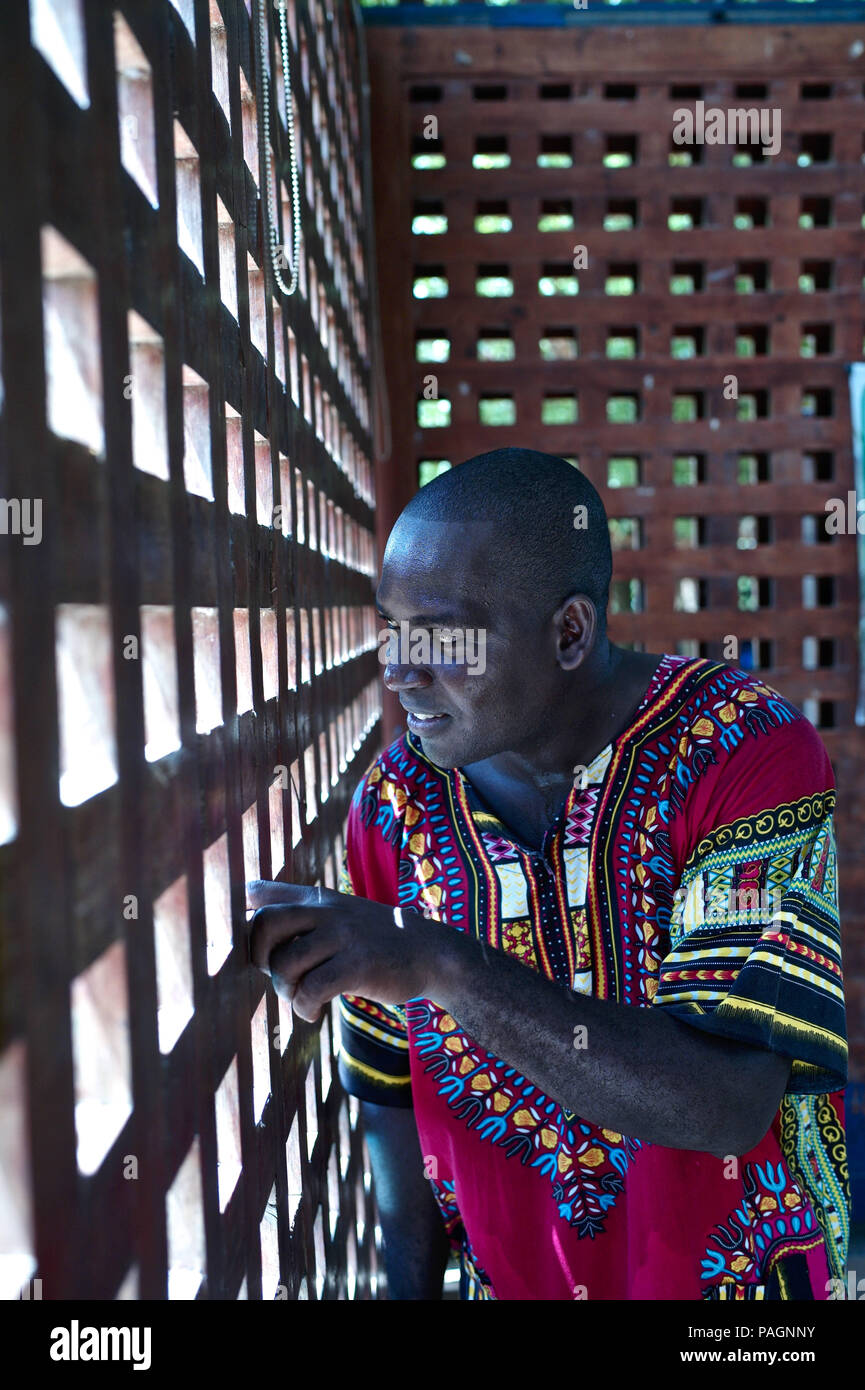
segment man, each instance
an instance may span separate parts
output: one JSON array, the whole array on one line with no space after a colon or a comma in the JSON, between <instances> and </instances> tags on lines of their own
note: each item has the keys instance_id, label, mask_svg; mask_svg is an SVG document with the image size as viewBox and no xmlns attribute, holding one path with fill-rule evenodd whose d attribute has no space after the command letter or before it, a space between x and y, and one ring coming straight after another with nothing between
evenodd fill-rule
<instances>
[{"instance_id":1,"label":"man","mask_svg":"<svg viewBox=\"0 0 865 1390\"><path fill-rule=\"evenodd\" d=\"M376 602L393 634L438 632L485 636L485 669L396 647L383 677L408 712L408 729L368 769L350 804L341 890L314 906L308 889L254 885L253 959L309 1021L342 994L341 1080L361 1100L382 1221L391 1298L439 1298L449 1245L460 1252L463 1297L483 1299L825 1299L844 1282L849 1220L842 1096L847 1064L832 820L834 779L820 739L808 721L771 688L727 663L630 652L607 641L605 617L612 562L606 516L597 491L564 459L510 448L473 458L421 488L395 524L386 549Z\"/></svg>"}]
</instances>

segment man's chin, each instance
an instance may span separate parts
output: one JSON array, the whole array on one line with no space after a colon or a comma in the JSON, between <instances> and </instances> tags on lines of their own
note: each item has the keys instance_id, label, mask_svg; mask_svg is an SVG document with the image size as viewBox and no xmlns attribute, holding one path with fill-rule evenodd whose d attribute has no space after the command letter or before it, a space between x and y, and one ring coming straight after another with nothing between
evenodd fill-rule
<instances>
[{"instance_id":1,"label":"man's chin","mask_svg":"<svg viewBox=\"0 0 865 1390\"><path fill-rule=\"evenodd\" d=\"M409 729L412 738L420 745L424 755L437 765L443 768L452 769L460 766L464 760L460 755L460 749L454 746L452 741L445 732L439 734L432 732L428 734Z\"/></svg>"}]
</instances>

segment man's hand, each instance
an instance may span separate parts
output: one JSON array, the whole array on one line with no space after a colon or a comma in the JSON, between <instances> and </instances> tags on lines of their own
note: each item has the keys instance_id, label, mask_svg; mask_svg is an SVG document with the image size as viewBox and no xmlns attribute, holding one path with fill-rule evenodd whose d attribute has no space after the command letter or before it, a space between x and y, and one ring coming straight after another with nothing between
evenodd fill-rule
<instances>
[{"instance_id":1,"label":"man's hand","mask_svg":"<svg viewBox=\"0 0 865 1390\"><path fill-rule=\"evenodd\" d=\"M343 993L359 994L381 1004L402 1004L411 998L428 996L436 947L442 932L418 914L406 912L403 930L395 925L392 907L330 890L276 882L254 881L247 884L247 907L257 909L251 923L250 953L253 964L271 977L277 993L289 1000L300 1017L314 1023L329 1000Z\"/></svg>"}]
</instances>

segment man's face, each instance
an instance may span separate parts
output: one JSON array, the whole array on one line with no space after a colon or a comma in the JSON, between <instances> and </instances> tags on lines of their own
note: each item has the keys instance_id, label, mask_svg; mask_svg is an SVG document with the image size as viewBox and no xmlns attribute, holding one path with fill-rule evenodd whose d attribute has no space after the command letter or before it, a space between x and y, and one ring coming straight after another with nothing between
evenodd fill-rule
<instances>
[{"instance_id":1,"label":"man's face","mask_svg":"<svg viewBox=\"0 0 865 1390\"><path fill-rule=\"evenodd\" d=\"M380 614L392 631L392 644L383 679L405 708L409 730L420 738L425 754L440 767L455 767L476 762L506 750L528 749L550 715L550 703L561 691L562 672L556 663L553 618L542 621L519 605L509 583L507 559L491 528L484 524L432 523L400 518L391 534L385 553L377 599ZM436 650L436 634L446 628L455 638L452 648L459 660L443 660L447 645ZM417 716L441 716L426 723ZM415 652L402 639L409 636Z\"/></svg>"}]
</instances>

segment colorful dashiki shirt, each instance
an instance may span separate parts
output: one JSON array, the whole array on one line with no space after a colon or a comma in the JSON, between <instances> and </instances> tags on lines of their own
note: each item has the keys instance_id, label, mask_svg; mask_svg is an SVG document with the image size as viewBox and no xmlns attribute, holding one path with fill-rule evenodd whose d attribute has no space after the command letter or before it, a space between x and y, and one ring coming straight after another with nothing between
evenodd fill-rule
<instances>
[{"instance_id":1,"label":"colorful dashiki shirt","mask_svg":"<svg viewBox=\"0 0 865 1390\"><path fill-rule=\"evenodd\" d=\"M463 1272L462 1297L473 1299L819 1299L842 1297L850 1223L842 1088L846 1084L847 1050L838 918L832 769L817 733L799 711L761 681L724 663L665 656L629 728L594 758L583 787L574 786L538 852L522 844L481 802L462 771L436 767L410 732L397 739L368 769L350 805L341 889L427 913L449 929L468 932L574 990L637 1007L665 1008L694 1028L781 1053L793 1060L790 1084L771 1128L759 1145L739 1160L654 1145L580 1119L476 1040L430 999L413 999L400 1009L342 996L340 1075L350 1093L382 1104L413 1105L425 1164Z\"/></svg>"}]
</instances>

